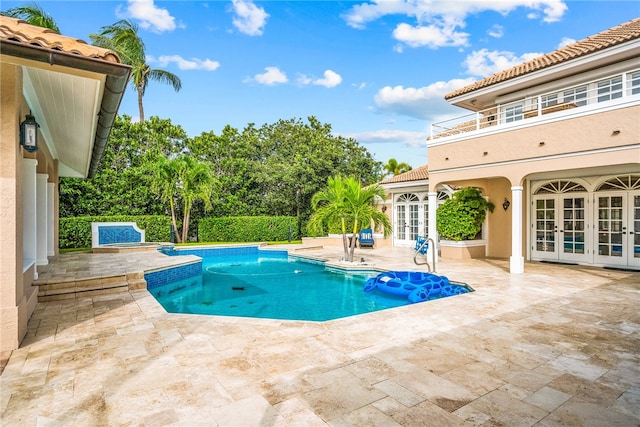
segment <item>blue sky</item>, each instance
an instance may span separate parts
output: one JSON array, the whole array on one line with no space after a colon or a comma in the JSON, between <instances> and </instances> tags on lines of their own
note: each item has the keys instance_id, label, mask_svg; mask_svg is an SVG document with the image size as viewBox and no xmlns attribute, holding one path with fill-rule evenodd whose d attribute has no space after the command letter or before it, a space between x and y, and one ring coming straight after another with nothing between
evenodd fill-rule
<instances>
[{"instance_id":1,"label":"blue sky","mask_svg":"<svg viewBox=\"0 0 640 427\"><path fill-rule=\"evenodd\" d=\"M123 18L138 24L151 67L170 71L182 79L182 91L176 92L169 86L151 81L144 98L145 116L169 118L192 136L211 131L219 135L226 124L241 130L253 122L257 127L283 119L314 117L332 126L334 134L354 138L383 163L392 157L416 167L427 163L426 139L431 123L465 111L447 105L444 94L513 65L640 16L640 1L485 0L479 1L382 0L370 2L356 1L179 1L127 0L119 1L37 1L55 19L63 34L91 42L88 35ZM129 87L118 112L138 118L136 92ZM2 1L2 11L25 2Z\"/></svg>"}]
</instances>

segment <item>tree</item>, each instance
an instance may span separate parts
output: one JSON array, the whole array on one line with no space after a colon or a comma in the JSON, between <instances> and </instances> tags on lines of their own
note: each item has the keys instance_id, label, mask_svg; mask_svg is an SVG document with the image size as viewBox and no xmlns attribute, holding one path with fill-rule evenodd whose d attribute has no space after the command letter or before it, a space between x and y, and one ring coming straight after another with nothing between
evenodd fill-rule
<instances>
[{"instance_id":1,"label":"tree","mask_svg":"<svg viewBox=\"0 0 640 427\"><path fill-rule=\"evenodd\" d=\"M11 8L1 13L6 16L23 20L32 25L50 29L59 34L61 33L54 19L39 6L35 3L30 4L30 5Z\"/></svg>"},{"instance_id":2,"label":"tree","mask_svg":"<svg viewBox=\"0 0 640 427\"><path fill-rule=\"evenodd\" d=\"M191 209L196 200L203 200L206 209L211 208L211 200L219 185L214 178L207 163L199 162L189 155L179 155L172 160L160 155L154 168L153 190L157 191L162 201L169 202L173 225L178 243L187 242ZM178 229L176 212L180 201L183 215L182 226L182 233Z\"/></svg>"},{"instance_id":3,"label":"tree","mask_svg":"<svg viewBox=\"0 0 640 427\"><path fill-rule=\"evenodd\" d=\"M165 70L157 69L153 69L146 63L145 46L138 34L138 27L134 24L127 20L122 20L108 26L102 27L100 34L91 34L89 35L94 45L115 51L119 56L123 63L132 66L131 82L138 95L138 104L140 116L140 122L144 121L143 99L148 83L153 80L163 83L170 84L177 93L181 88L181 81L179 77Z\"/></svg>"},{"instance_id":4,"label":"tree","mask_svg":"<svg viewBox=\"0 0 640 427\"><path fill-rule=\"evenodd\" d=\"M221 181L220 199L212 209L215 216L264 215L298 216L298 234L305 234L304 225L312 213L311 200L314 194L326 186L328 178L339 173L347 176L357 176L363 185L376 182L380 175L382 165L374 159L368 151L354 140L332 135L330 124L322 123L312 116L305 121L298 119L281 120L258 127L251 122L241 132L227 125L219 136L211 132L203 133L187 142L189 152L204 161L211 162L215 174Z\"/></svg>"},{"instance_id":5,"label":"tree","mask_svg":"<svg viewBox=\"0 0 640 427\"><path fill-rule=\"evenodd\" d=\"M68 178L60 178L60 216L65 217L89 215L159 215L168 214L167 205L151 190L153 167L158 156L174 157L185 150L186 133L180 126L172 124L170 120L152 116L144 122L132 122L129 116L124 115L116 117L103 158L94 179Z\"/></svg>"},{"instance_id":6,"label":"tree","mask_svg":"<svg viewBox=\"0 0 640 427\"><path fill-rule=\"evenodd\" d=\"M411 166L404 162L399 163L395 158L391 158L383 167L383 168L387 173L384 175L387 176L391 175L395 176L408 171L412 170Z\"/></svg>"},{"instance_id":7,"label":"tree","mask_svg":"<svg viewBox=\"0 0 640 427\"><path fill-rule=\"evenodd\" d=\"M348 226L352 227L352 236L356 236L362 225L367 227L373 224L377 228L382 227L385 237L391 233L391 224L387 216L375 207L376 198L385 199L385 192L383 188L377 185L363 187L359 181L353 177L343 178L339 176L329 178L325 189L314 194L312 201L314 212L309 221L308 226L312 232L323 232L325 225L339 222L343 237L344 260L352 263L356 241L353 237L348 244L347 231Z\"/></svg>"}]
</instances>

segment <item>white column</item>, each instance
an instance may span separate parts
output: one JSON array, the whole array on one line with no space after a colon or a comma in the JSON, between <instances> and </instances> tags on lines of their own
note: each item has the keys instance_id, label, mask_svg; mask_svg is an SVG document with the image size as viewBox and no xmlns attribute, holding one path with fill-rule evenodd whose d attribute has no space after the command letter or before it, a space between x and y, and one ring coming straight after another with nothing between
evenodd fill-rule
<instances>
[{"instance_id":1,"label":"white column","mask_svg":"<svg viewBox=\"0 0 640 427\"><path fill-rule=\"evenodd\" d=\"M429 244L429 249L427 255L429 261L434 260L437 262L438 258L437 243L436 211L438 206L437 192L428 192L428 216L429 220L428 229L428 237L434 240L434 245Z\"/></svg>"},{"instance_id":2,"label":"white column","mask_svg":"<svg viewBox=\"0 0 640 427\"><path fill-rule=\"evenodd\" d=\"M523 241L523 197L522 199L523 190L523 186L511 186L512 196L512 200L511 204L512 210L512 254L510 258L510 273L515 274L522 274L524 271L524 259L522 251Z\"/></svg>"},{"instance_id":3,"label":"white column","mask_svg":"<svg viewBox=\"0 0 640 427\"><path fill-rule=\"evenodd\" d=\"M37 250L36 227L36 174L37 160L33 159L22 159L23 165L23 272L36 262Z\"/></svg>"},{"instance_id":4,"label":"white column","mask_svg":"<svg viewBox=\"0 0 640 427\"><path fill-rule=\"evenodd\" d=\"M54 205L55 183L48 182L47 185L47 256L55 256L54 237Z\"/></svg>"},{"instance_id":5,"label":"white column","mask_svg":"<svg viewBox=\"0 0 640 427\"><path fill-rule=\"evenodd\" d=\"M36 179L36 243L37 247L36 256L36 265L44 265L48 264L47 249L47 214L48 210L47 195L47 186L48 174L37 174Z\"/></svg>"}]
</instances>

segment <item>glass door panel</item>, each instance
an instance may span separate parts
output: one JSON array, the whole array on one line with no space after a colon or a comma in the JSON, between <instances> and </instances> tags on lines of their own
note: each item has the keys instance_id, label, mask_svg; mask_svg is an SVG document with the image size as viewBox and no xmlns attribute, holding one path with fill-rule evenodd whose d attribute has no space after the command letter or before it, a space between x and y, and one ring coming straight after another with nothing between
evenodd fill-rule
<instances>
[{"instance_id":1,"label":"glass door panel","mask_svg":"<svg viewBox=\"0 0 640 427\"><path fill-rule=\"evenodd\" d=\"M556 218L556 197L549 197L545 198L534 198L534 211L533 236L534 242L532 255L537 258L552 259L557 259L558 253L556 242L557 229Z\"/></svg>"},{"instance_id":2,"label":"glass door panel","mask_svg":"<svg viewBox=\"0 0 640 427\"><path fill-rule=\"evenodd\" d=\"M411 204L413 205L409 205L409 240L415 241L418 235L419 229L419 205L415 204Z\"/></svg>"},{"instance_id":3,"label":"glass door panel","mask_svg":"<svg viewBox=\"0 0 640 427\"><path fill-rule=\"evenodd\" d=\"M626 233L624 205L625 194L608 195L598 194L596 199L597 201L597 236L596 261L601 263L608 264L622 265L627 263L626 259L628 250L626 247Z\"/></svg>"},{"instance_id":4,"label":"glass door panel","mask_svg":"<svg viewBox=\"0 0 640 427\"><path fill-rule=\"evenodd\" d=\"M630 210L629 239L630 251L629 264L635 266L640 266L640 191L637 195L633 193L628 197L633 200L630 204Z\"/></svg>"},{"instance_id":5,"label":"glass door panel","mask_svg":"<svg viewBox=\"0 0 640 427\"><path fill-rule=\"evenodd\" d=\"M586 196L580 196L576 197L563 197L562 202L562 227L560 231L563 237L562 252L559 258L562 260L575 261L583 261L588 252L586 237Z\"/></svg>"},{"instance_id":6,"label":"glass door panel","mask_svg":"<svg viewBox=\"0 0 640 427\"><path fill-rule=\"evenodd\" d=\"M422 230L419 230L419 235L423 236L427 236L428 234L429 215L428 210L428 203L424 203L422 207L423 207L423 219Z\"/></svg>"},{"instance_id":7,"label":"glass door panel","mask_svg":"<svg viewBox=\"0 0 640 427\"><path fill-rule=\"evenodd\" d=\"M406 206L402 205L396 205L396 223L395 232L397 240L406 240L406 232L405 228L406 222Z\"/></svg>"}]
</instances>

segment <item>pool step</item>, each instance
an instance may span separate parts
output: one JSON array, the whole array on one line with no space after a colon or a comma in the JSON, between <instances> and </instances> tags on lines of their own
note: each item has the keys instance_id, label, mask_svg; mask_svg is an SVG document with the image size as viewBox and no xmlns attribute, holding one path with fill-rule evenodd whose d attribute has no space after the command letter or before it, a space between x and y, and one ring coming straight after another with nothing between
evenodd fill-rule
<instances>
[{"instance_id":1,"label":"pool step","mask_svg":"<svg viewBox=\"0 0 640 427\"><path fill-rule=\"evenodd\" d=\"M73 281L69 281L53 283L38 283L39 288L38 295L38 301L41 302L89 297L132 290L146 289L146 283L143 273L132 273L128 274L97 278L77 279Z\"/></svg>"}]
</instances>

